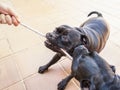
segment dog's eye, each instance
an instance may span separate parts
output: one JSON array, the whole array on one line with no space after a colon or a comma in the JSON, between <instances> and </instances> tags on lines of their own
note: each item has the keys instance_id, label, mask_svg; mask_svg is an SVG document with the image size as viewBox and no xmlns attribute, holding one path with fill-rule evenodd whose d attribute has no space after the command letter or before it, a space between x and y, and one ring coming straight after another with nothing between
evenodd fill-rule
<instances>
[{"instance_id":1,"label":"dog's eye","mask_svg":"<svg viewBox=\"0 0 120 90\"><path fill-rule=\"evenodd\" d=\"M66 35L69 33L66 31L65 31L61 34Z\"/></svg>"},{"instance_id":2,"label":"dog's eye","mask_svg":"<svg viewBox=\"0 0 120 90\"><path fill-rule=\"evenodd\" d=\"M64 31L60 28L56 28L56 32L58 33L62 33Z\"/></svg>"}]
</instances>

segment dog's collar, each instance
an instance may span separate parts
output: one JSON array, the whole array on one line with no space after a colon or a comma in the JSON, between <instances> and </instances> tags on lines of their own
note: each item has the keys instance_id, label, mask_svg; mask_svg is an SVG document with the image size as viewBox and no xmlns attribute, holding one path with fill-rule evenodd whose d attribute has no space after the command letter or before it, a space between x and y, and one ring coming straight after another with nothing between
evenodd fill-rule
<instances>
[{"instance_id":1,"label":"dog's collar","mask_svg":"<svg viewBox=\"0 0 120 90\"><path fill-rule=\"evenodd\" d=\"M77 28L76 26L76 30L80 32L80 34L86 37L85 41L86 40L85 42L83 39L82 44L83 45L87 48L91 46L88 45L92 45L90 43L90 38L88 36L88 32L85 30L90 28L86 27L81 27ZM87 45L86 43L87 41Z\"/></svg>"},{"instance_id":2,"label":"dog's collar","mask_svg":"<svg viewBox=\"0 0 120 90\"><path fill-rule=\"evenodd\" d=\"M83 27L78 27L80 28L75 27L77 31L78 31L82 34L85 35L85 33L83 29Z\"/></svg>"}]
</instances>

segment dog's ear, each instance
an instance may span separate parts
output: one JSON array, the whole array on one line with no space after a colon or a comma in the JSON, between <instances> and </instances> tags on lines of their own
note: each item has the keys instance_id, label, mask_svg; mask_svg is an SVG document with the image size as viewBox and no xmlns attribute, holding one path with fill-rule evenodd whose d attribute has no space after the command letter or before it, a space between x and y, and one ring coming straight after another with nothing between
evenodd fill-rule
<instances>
[{"instance_id":1,"label":"dog's ear","mask_svg":"<svg viewBox=\"0 0 120 90\"><path fill-rule=\"evenodd\" d=\"M56 27L56 31L59 33L67 32L69 28L70 30L71 28L71 27L67 25L62 25L58 27Z\"/></svg>"},{"instance_id":2,"label":"dog's ear","mask_svg":"<svg viewBox=\"0 0 120 90\"><path fill-rule=\"evenodd\" d=\"M80 32L81 34L82 32L82 30L80 28L76 27L74 27L75 29L76 30Z\"/></svg>"},{"instance_id":3,"label":"dog's ear","mask_svg":"<svg viewBox=\"0 0 120 90\"><path fill-rule=\"evenodd\" d=\"M79 31L80 35L81 35L81 39L79 40L83 43L82 44L86 46L89 45L89 38L84 34L82 29L77 27L73 27L75 28L75 30Z\"/></svg>"},{"instance_id":4,"label":"dog's ear","mask_svg":"<svg viewBox=\"0 0 120 90\"><path fill-rule=\"evenodd\" d=\"M89 44L89 40L87 36L83 34L81 34L81 41L83 45L88 46Z\"/></svg>"}]
</instances>

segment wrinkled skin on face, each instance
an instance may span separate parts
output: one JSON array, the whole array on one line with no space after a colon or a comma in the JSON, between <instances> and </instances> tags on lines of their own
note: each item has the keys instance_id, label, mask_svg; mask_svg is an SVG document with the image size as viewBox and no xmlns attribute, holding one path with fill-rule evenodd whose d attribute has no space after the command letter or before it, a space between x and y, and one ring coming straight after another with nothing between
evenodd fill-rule
<instances>
[{"instance_id":1,"label":"wrinkled skin on face","mask_svg":"<svg viewBox=\"0 0 120 90\"><path fill-rule=\"evenodd\" d=\"M71 52L72 50L73 49L77 46L82 44L81 39L83 39L82 36L85 36L81 33L79 33L81 32L75 29L77 28L72 28L72 27L65 25L63 25L57 28L52 32L51 33L47 33L46 36L47 40L45 42L46 47L47 47L52 50L56 52L62 53L63 52L59 49L61 48L67 51L67 52Z\"/></svg>"}]
</instances>

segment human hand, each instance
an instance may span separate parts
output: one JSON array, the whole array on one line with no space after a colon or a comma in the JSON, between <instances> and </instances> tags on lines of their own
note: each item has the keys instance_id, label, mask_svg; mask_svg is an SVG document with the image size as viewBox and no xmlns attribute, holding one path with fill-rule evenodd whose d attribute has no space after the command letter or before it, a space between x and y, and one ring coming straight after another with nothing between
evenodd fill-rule
<instances>
[{"instance_id":1,"label":"human hand","mask_svg":"<svg viewBox=\"0 0 120 90\"><path fill-rule=\"evenodd\" d=\"M13 23L14 26L18 26L20 22L19 21L18 17L14 10L10 7L2 3L0 3L0 22L1 24L5 24L12 25Z\"/></svg>"}]
</instances>

